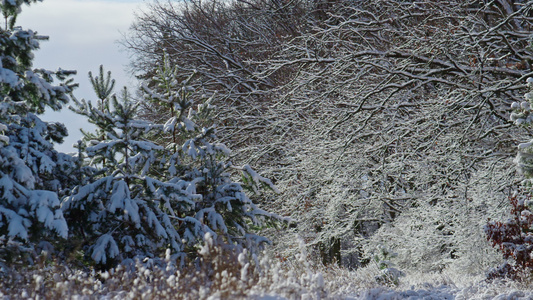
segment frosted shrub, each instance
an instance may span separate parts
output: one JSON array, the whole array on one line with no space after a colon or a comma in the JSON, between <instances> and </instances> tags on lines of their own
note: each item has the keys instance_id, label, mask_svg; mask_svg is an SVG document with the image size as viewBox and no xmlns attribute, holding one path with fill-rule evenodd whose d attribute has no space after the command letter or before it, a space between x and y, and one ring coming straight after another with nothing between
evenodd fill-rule
<instances>
[{"instance_id":1,"label":"frosted shrub","mask_svg":"<svg viewBox=\"0 0 533 300\"><path fill-rule=\"evenodd\" d=\"M506 263L490 272L488 277L515 277L518 271L526 269L531 270L533 267L533 235L531 231L533 227L533 214L530 209L531 201L531 197L516 193L508 199L511 205L511 218L504 222L494 221L489 221L485 228L488 240L491 241L493 246L497 246L502 253L505 259L511 259L515 263L512 265Z\"/></svg>"},{"instance_id":2,"label":"frosted shrub","mask_svg":"<svg viewBox=\"0 0 533 300\"><path fill-rule=\"evenodd\" d=\"M405 274L399 270L395 268L395 267L391 260L392 259L397 256L397 254L389 251L385 246L380 245L378 248L378 252L374 254L372 258L374 262L377 266L380 271L380 274L375 276L376 281L381 284L390 285L398 285L400 277L406 276Z\"/></svg>"}]
</instances>

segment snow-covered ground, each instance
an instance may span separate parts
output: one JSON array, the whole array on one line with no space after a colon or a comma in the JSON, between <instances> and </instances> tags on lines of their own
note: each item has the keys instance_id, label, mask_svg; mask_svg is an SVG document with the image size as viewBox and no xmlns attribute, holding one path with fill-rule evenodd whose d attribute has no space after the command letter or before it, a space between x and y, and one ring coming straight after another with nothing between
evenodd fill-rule
<instances>
[{"instance_id":1,"label":"snow-covered ground","mask_svg":"<svg viewBox=\"0 0 533 300\"><path fill-rule=\"evenodd\" d=\"M149 261L126 264L105 272L76 270L61 263L51 263L44 260L29 268L23 267L19 269L0 268L0 297L4 299L188 299L243 299L266 300L299 299L374 299L378 300L401 299L533 299L533 286L530 279L522 281L486 280L485 275L469 276L445 270L441 273L407 272L397 285L381 285L375 280L380 271L375 265L351 271L337 267L312 267L307 257L298 254L291 260L281 262L274 258L243 257L214 248L204 249L201 262L195 267L177 268L170 263L159 264Z\"/></svg>"}]
</instances>

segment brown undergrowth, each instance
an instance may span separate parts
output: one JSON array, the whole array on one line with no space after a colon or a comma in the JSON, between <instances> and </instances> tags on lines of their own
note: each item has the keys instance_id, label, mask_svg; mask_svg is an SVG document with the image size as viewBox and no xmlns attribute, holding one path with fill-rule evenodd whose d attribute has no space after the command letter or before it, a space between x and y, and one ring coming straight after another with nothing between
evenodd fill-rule
<instances>
[{"instance_id":1,"label":"brown undergrowth","mask_svg":"<svg viewBox=\"0 0 533 300\"><path fill-rule=\"evenodd\" d=\"M4 266L0 275L0 297L8 299L101 299L246 299L272 295L293 299L321 299L335 297L327 291L334 287L325 285L324 275L318 269L311 267L303 250L292 259L282 262L267 255L259 255L251 254L246 251L236 251L217 244L207 235L204 245L198 249L199 258L184 267L177 267L168 254L165 259L126 262L108 271L84 270L53 260L42 259L36 264L29 266Z\"/></svg>"}]
</instances>

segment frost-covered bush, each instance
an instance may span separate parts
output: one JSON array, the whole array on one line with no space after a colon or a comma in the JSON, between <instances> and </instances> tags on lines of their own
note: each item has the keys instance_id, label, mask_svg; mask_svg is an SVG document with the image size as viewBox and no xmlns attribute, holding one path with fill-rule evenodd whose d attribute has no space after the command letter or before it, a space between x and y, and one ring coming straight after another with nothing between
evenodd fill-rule
<instances>
[{"instance_id":1,"label":"frost-covered bush","mask_svg":"<svg viewBox=\"0 0 533 300\"><path fill-rule=\"evenodd\" d=\"M531 230L533 227L533 214L530 209L531 203L530 196L526 196L515 193L509 200L511 207L511 218L504 222L494 221L490 221L484 228L488 238L492 243L492 245L498 247L505 259L510 259L514 261L513 265L505 263L498 268L491 270L488 277L514 277L518 271L526 269L531 270L533 267L533 234Z\"/></svg>"},{"instance_id":2,"label":"frost-covered bush","mask_svg":"<svg viewBox=\"0 0 533 300\"><path fill-rule=\"evenodd\" d=\"M502 197L506 197L506 191L500 191L502 181L512 182L513 174L509 169L509 164L506 160L496 164L486 165L472 175L470 180L480 185L471 187L461 186L459 190L464 193L466 199L458 199L453 193L440 203L422 202L419 206L411 208L397 217L395 221L382 226L365 243L365 253L371 253L379 244L385 244L392 251L399 254L394 261L402 271L409 272L425 271L439 273L446 271L472 275L483 273L492 266L501 262L501 256L487 241L483 228L488 218L497 219L504 213L500 207ZM490 189L486 186L499 187Z\"/></svg>"},{"instance_id":3,"label":"frost-covered bush","mask_svg":"<svg viewBox=\"0 0 533 300\"><path fill-rule=\"evenodd\" d=\"M83 100L78 102L75 111L88 117L98 128L96 133L86 135L83 149L89 165L97 169L84 183L76 187L71 195L64 200L62 207L69 221L75 236L79 237L88 257L98 264L107 265L132 257L155 257L170 249L174 260L179 259L182 264L187 255L196 256L196 247L208 233L216 240L231 245L253 249L268 240L254 233L253 229L282 218L258 208L246 194L242 185L233 181L230 174L231 170L241 170L253 187L264 184L274 187L270 181L258 175L248 166L234 167L228 159L229 150L222 144L213 143L215 127L200 127L201 122L208 123L212 107L207 103L198 105L198 109L192 109L191 90L183 83L177 83L168 63L159 70L157 85L154 89L143 87L144 91L151 100L164 103L172 113L171 118L163 125L149 123L135 118L139 104L132 102L126 90L120 99L111 93L113 85L101 68L100 76L91 80L101 101L95 106Z\"/></svg>"},{"instance_id":4,"label":"frost-covered bush","mask_svg":"<svg viewBox=\"0 0 533 300\"><path fill-rule=\"evenodd\" d=\"M377 282L382 284L389 285L398 285L401 276L402 277L406 275L403 272L397 269L392 261L398 254L388 250L385 246L381 245L377 248L377 253L374 253L372 259L377 266L380 271L380 274L375 276Z\"/></svg>"},{"instance_id":5,"label":"frost-covered bush","mask_svg":"<svg viewBox=\"0 0 533 300\"><path fill-rule=\"evenodd\" d=\"M68 187L60 180L67 175L59 173L67 170L72 166L70 157L53 150L53 142L61 142L67 132L63 124L43 122L38 116L48 107L58 111L69 99L68 95L74 87L70 80L57 86L53 84L54 76L63 81L73 71L59 70L55 72L32 68L33 51L39 48L39 42L48 38L37 35L35 31L27 30L15 26L16 17L20 12L21 4L29 4L35 1L4 1L0 8L7 21L5 29L0 30L0 187L0 239L2 246L6 249L15 245L21 245L23 252L31 251L36 243L53 236L67 237L68 229L61 210L57 193L63 193ZM3 259L6 255L0 254Z\"/></svg>"}]
</instances>

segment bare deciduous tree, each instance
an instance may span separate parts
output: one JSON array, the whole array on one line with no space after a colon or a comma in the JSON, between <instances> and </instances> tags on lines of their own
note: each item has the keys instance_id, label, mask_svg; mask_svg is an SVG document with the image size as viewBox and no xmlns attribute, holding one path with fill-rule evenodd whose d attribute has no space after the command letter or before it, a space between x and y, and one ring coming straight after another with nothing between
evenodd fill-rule
<instances>
[{"instance_id":1,"label":"bare deciduous tree","mask_svg":"<svg viewBox=\"0 0 533 300\"><path fill-rule=\"evenodd\" d=\"M261 165L285 194L273 205L280 213L290 215L299 221L296 231L322 256L325 263L341 259L344 264L356 266L374 243L389 242L392 247L405 250L399 258L405 267L422 265L438 271L456 261L485 263L481 257L471 254L473 245L483 245L481 227L488 215L497 214L508 192L515 184L512 160L515 145L524 135L524 129L513 128L507 118L511 102L520 99L526 78L532 75L530 39L533 1L385 0L351 1L266 1L197 2L181 7L157 3L138 19L127 45L136 53L150 58L139 61L138 68L149 68L157 59L156 49L166 49L185 74L193 69L208 80L201 90L220 93L219 104L226 105L223 139L231 142L238 155L254 152L254 156L246 155L251 163ZM440 255L437 263L428 265L426 257ZM474 242L465 245L464 238L471 238Z\"/></svg>"}]
</instances>

